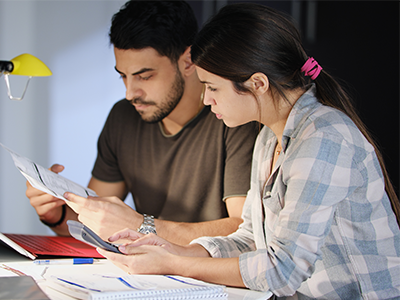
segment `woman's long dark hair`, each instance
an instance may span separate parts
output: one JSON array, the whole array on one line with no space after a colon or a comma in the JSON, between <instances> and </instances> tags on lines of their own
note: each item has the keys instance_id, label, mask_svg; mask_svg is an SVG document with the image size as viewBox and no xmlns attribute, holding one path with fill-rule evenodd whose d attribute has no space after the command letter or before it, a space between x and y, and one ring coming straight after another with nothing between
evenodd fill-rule
<instances>
[{"instance_id":1,"label":"woman's long dark hair","mask_svg":"<svg viewBox=\"0 0 400 300\"><path fill-rule=\"evenodd\" d=\"M263 73L268 77L271 90L286 99L285 91L301 88L305 90L311 79L305 77L301 70L308 57L302 45L300 33L290 18L266 6L249 3L226 5L203 27L193 45L191 51L192 59L196 65L209 72L231 81L237 92L242 93L248 93L251 91L243 85L257 71ZM391 183L380 152L376 144L356 112L350 98L338 83L326 72L322 70L318 77L314 80L316 87L316 97L322 104L336 108L349 116L369 142L373 145L382 170L385 182L385 189L390 199L392 208L397 218L397 222L400 227L400 206L398 198Z\"/></svg>"}]
</instances>

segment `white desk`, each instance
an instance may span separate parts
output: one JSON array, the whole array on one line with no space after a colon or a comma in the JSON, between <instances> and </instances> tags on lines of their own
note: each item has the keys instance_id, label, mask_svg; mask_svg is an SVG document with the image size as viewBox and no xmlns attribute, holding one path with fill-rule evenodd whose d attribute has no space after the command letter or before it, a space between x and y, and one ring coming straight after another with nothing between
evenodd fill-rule
<instances>
[{"instance_id":1,"label":"white desk","mask_svg":"<svg viewBox=\"0 0 400 300\"><path fill-rule=\"evenodd\" d=\"M74 273L85 274L99 273L103 274L110 273L119 274L122 276L127 274L109 261L105 259L101 259L97 263L89 265L51 265L47 266L41 265L36 265L28 258L21 255L9 248L1 244L0 245L0 265L5 265L33 277L42 290L53 300L68 300L75 299L47 288L45 277L50 275ZM251 291L246 289L234 288L227 288L228 296L228 300L260 300L267 299L273 294ZM18 275L6 270L0 268L0 277L5 276L18 276Z\"/></svg>"}]
</instances>

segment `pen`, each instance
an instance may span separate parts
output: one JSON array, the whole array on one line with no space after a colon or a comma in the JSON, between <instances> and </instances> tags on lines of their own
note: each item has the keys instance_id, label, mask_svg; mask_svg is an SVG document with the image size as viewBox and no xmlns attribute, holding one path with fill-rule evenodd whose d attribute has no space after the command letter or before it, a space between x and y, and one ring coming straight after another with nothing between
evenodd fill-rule
<instances>
[{"instance_id":1,"label":"pen","mask_svg":"<svg viewBox=\"0 0 400 300\"><path fill-rule=\"evenodd\" d=\"M34 264L43 265L54 265L58 264L63 265L82 264L92 264L98 260L91 258L74 258L72 259L65 259L55 260L51 259L47 260L37 260L33 261Z\"/></svg>"}]
</instances>

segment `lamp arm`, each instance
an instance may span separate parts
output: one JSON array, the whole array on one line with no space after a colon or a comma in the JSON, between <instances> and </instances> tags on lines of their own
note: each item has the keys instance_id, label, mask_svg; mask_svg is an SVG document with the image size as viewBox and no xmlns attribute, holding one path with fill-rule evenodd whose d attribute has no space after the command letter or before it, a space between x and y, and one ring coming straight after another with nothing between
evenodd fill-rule
<instances>
[{"instance_id":1,"label":"lamp arm","mask_svg":"<svg viewBox=\"0 0 400 300\"><path fill-rule=\"evenodd\" d=\"M6 83L8 96L11 100L15 100L18 101L22 100L25 94L29 83L32 76L29 76L26 83L25 87L21 96L22 97L13 97L11 94L11 92L9 80L8 75L10 74L4 74L4 78Z\"/></svg>"}]
</instances>

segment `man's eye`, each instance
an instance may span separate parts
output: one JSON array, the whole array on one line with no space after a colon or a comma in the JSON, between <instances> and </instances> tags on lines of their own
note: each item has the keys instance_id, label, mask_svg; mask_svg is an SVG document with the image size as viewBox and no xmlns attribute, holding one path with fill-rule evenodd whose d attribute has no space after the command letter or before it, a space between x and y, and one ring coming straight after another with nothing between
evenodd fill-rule
<instances>
[{"instance_id":1,"label":"man's eye","mask_svg":"<svg viewBox=\"0 0 400 300\"><path fill-rule=\"evenodd\" d=\"M149 76L144 77L140 76L140 80L147 80L151 78L153 76L151 75Z\"/></svg>"}]
</instances>

